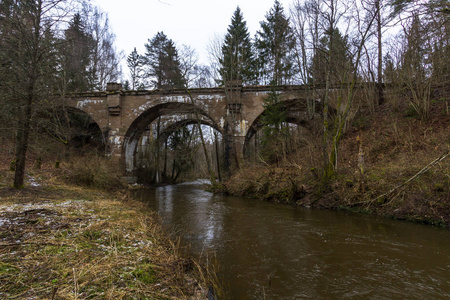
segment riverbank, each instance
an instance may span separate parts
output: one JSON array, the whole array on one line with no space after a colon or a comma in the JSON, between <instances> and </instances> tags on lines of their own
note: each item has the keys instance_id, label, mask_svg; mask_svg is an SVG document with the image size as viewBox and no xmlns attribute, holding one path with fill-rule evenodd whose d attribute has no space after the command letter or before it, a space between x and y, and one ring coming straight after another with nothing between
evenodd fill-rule
<instances>
[{"instance_id":1,"label":"riverbank","mask_svg":"<svg viewBox=\"0 0 450 300\"><path fill-rule=\"evenodd\" d=\"M177 246L162 232L157 215L146 208L143 203L130 199L125 192L107 192L97 189L68 184L61 180L61 170L46 170L33 171L33 176L29 176L25 187L21 190L10 189L12 172L3 169L0 179L0 297L11 299L206 299L206 280L201 267L194 261L182 258L177 251Z\"/></svg>"},{"instance_id":2,"label":"riverbank","mask_svg":"<svg viewBox=\"0 0 450 300\"><path fill-rule=\"evenodd\" d=\"M313 207L356 211L450 228L450 159L448 155L450 148L450 116L443 103L433 103L431 117L426 122L411 114L407 107L397 106L387 103L370 116L361 115L354 119L341 144L339 153L337 174L327 189L323 191L319 184L321 164L321 139L311 141L276 166L262 163L245 166L221 187L222 192L232 195L249 197L278 202Z\"/></svg>"}]
</instances>

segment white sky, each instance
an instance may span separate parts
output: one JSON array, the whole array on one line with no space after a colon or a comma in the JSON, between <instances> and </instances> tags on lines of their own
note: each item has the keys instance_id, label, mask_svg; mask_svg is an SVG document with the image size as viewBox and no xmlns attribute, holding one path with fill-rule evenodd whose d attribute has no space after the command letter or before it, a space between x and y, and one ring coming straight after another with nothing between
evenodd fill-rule
<instances>
[{"instance_id":1,"label":"white sky","mask_svg":"<svg viewBox=\"0 0 450 300\"><path fill-rule=\"evenodd\" d=\"M139 54L144 54L144 44L155 35L158 31L162 31L178 45L189 45L199 54L200 62L204 64L208 64L207 51L207 46L215 35L225 35L228 26L231 22L231 18L237 6L240 7L252 38L260 27L259 22L265 20L265 15L273 6L275 0L243 0L239 1L231 0L126 0L92 0L92 3L108 13L111 27L116 36L116 45L119 51L123 50L126 57L136 46ZM291 0L279 0L283 7L288 16ZM127 78L128 70L124 65L124 74Z\"/></svg>"}]
</instances>

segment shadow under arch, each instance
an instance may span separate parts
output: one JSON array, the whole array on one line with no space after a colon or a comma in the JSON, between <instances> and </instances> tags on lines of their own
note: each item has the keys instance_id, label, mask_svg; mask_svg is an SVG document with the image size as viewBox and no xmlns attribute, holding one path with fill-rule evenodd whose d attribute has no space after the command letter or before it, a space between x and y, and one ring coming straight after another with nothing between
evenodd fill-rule
<instances>
[{"instance_id":1,"label":"shadow under arch","mask_svg":"<svg viewBox=\"0 0 450 300\"><path fill-rule=\"evenodd\" d=\"M310 129L313 123L321 118L323 109L322 106L322 102L319 100L314 100L313 104L314 114L312 114L312 110L308 113L308 101L305 99L290 99L288 100L284 100L280 102L281 109L287 112L286 118L286 122L298 125ZM264 125L262 121L265 111L265 110L259 115L258 115L250 126L245 136L243 148L244 157L248 155L247 151L251 139ZM335 109L329 107L331 113L335 113Z\"/></svg>"},{"instance_id":2,"label":"shadow under arch","mask_svg":"<svg viewBox=\"0 0 450 300\"><path fill-rule=\"evenodd\" d=\"M133 121L126 132L122 146L121 153L122 166L124 167L126 173L134 173L136 164L135 157L136 150L140 139L148 125L161 116L197 114L202 117L201 122L203 124L208 125L216 129L220 128L205 111L192 104L177 102L170 102L156 105L146 110ZM198 122L195 117L191 117L178 121L171 125L182 122ZM169 133L170 124L163 132Z\"/></svg>"},{"instance_id":3,"label":"shadow under arch","mask_svg":"<svg viewBox=\"0 0 450 300\"><path fill-rule=\"evenodd\" d=\"M67 142L68 146L76 148L88 144L92 144L99 150L104 151L106 147L106 137L107 132L102 131L97 121L87 112L77 107L58 105L41 113L46 114L46 119L55 126L54 134L58 136L58 130L66 131L68 139Z\"/></svg>"}]
</instances>

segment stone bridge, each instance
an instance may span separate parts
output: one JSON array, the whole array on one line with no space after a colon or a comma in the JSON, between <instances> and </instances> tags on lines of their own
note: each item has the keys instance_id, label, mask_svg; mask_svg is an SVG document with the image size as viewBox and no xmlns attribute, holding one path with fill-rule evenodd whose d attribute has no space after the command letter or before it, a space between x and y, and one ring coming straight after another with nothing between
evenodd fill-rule
<instances>
[{"instance_id":1,"label":"stone bridge","mask_svg":"<svg viewBox=\"0 0 450 300\"><path fill-rule=\"evenodd\" d=\"M120 159L127 172L133 172L135 168L135 154L139 140L151 122L162 116L165 121L161 131L169 131L179 125L197 122L200 118L202 123L213 127L221 133L225 142L232 145L238 159L242 159L245 150L246 144L261 125L260 117L264 110L263 101L272 90L276 91L288 112L288 121L292 123L307 125L315 115L320 114L321 107L318 93L313 100L305 86L282 86L274 88L267 86L252 86L230 85L224 88L181 89L165 90L126 91L122 89L120 84L110 83L106 91L74 94L65 99L65 105L87 113L98 125L104 135L107 154Z\"/></svg>"}]
</instances>

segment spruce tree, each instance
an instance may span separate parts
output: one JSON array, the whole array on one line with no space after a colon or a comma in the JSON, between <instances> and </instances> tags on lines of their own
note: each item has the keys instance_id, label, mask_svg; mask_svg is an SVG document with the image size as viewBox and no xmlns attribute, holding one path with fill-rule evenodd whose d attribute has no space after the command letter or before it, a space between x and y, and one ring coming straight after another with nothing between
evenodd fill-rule
<instances>
[{"instance_id":1,"label":"spruce tree","mask_svg":"<svg viewBox=\"0 0 450 300\"><path fill-rule=\"evenodd\" d=\"M283 6L276 0L274 5L266 15L266 21L260 22L261 30L257 32L255 39L255 45L258 56L258 66L260 78L263 84L278 85L287 84L294 74L293 65L293 53L295 42L293 31L289 24L289 19L285 16Z\"/></svg>"},{"instance_id":2,"label":"spruce tree","mask_svg":"<svg viewBox=\"0 0 450 300\"><path fill-rule=\"evenodd\" d=\"M139 89L143 88L142 77L142 72L143 60L141 56L138 52L137 53L136 46L133 51L128 55L127 60L127 65L129 69L130 73L131 81L129 88L133 90Z\"/></svg>"},{"instance_id":3,"label":"spruce tree","mask_svg":"<svg viewBox=\"0 0 450 300\"><path fill-rule=\"evenodd\" d=\"M178 56L178 52L173 41L166 36L163 32L159 32L150 40L149 38L149 43L145 45L146 51L145 56L146 74L150 79L150 86L158 89L181 88L186 87L186 82L182 75L180 65L180 61Z\"/></svg>"},{"instance_id":4,"label":"spruce tree","mask_svg":"<svg viewBox=\"0 0 450 300\"><path fill-rule=\"evenodd\" d=\"M254 83L256 77L255 74L255 62L252 50L252 45L247 27L246 22L243 18L243 15L239 7L237 7L231 19L231 23L228 28L222 48L222 57L219 61L221 66L219 71L221 76L223 85L230 81L242 81L243 84L250 84Z\"/></svg>"},{"instance_id":5,"label":"spruce tree","mask_svg":"<svg viewBox=\"0 0 450 300\"><path fill-rule=\"evenodd\" d=\"M328 60L330 49L330 34L322 37L312 59L311 70L312 77L309 81L317 84L325 84L327 71L330 67L330 84L338 84L345 83L350 81L355 70L353 64L350 54L348 40L348 36L343 36L337 28L332 32L333 36L333 45L331 57L332 57L332 61L328 62Z\"/></svg>"},{"instance_id":6,"label":"spruce tree","mask_svg":"<svg viewBox=\"0 0 450 300\"><path fill-rule=\"evenodd\" d=\"M286 142L289 136L289 128L286 124L287 120L287 112L281 101L278 93L273 89L264 100L264 112L261 117L261 122L263 126L263 135L261 139L262 146L261 151L261 155L267 162L272 163L277 161L285 152L286 146Z\"/></svg>"},{"instance_id":7,"label":"spruce tree","mask_svg":"<svg viewBox=\"0 0 450 300\"><path fill-rule=\"evenodd\" d=\"M84 21L80 14L76 13L64 33L64 42L61 47L64 76L63 76L67 92L83 92L89 90L89 83L87 71L91 58L90 56L93 49L93 41L91 36L86 31Z\"/></svg>"}]
</instances>

